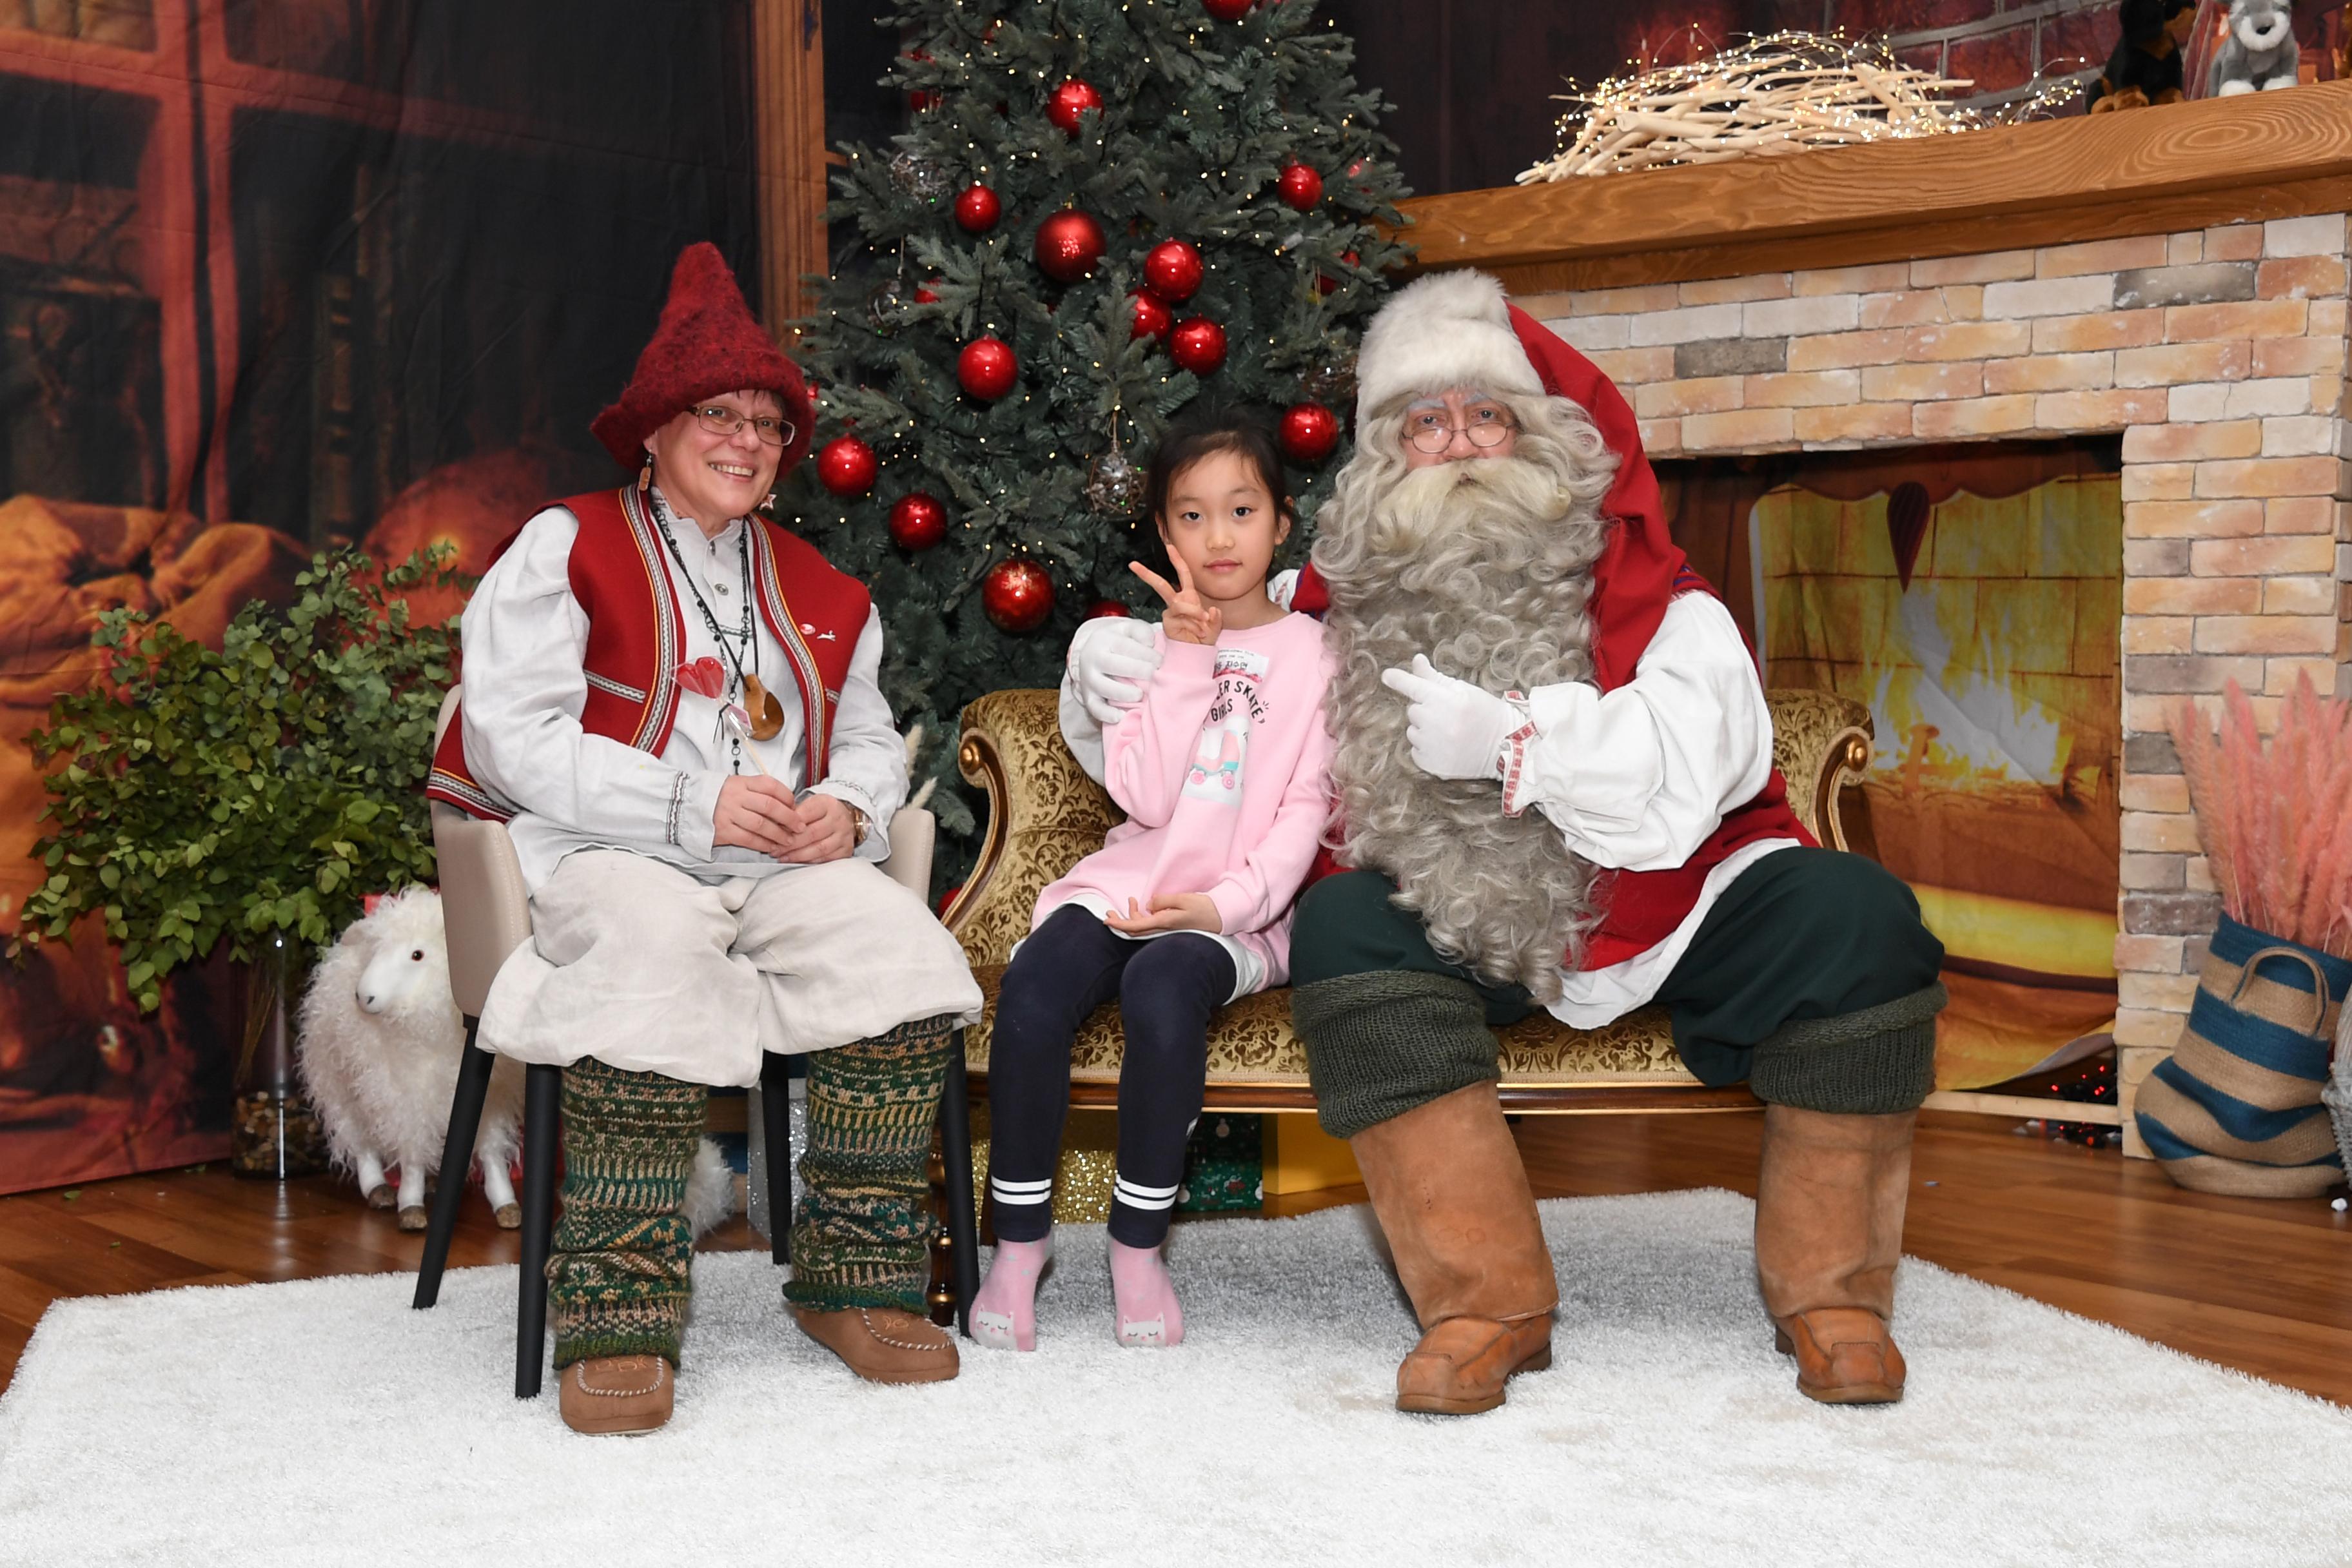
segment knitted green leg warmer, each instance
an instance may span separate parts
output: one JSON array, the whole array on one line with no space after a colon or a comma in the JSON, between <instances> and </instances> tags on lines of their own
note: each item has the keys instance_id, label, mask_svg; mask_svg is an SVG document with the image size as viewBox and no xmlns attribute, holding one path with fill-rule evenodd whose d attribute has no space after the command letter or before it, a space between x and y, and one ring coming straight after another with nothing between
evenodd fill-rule
<instances>
[{"instance_id":1,"label":"knitted green leg warmer","mask_svg":"<svg viewBox=\"0 0 2352 1568\"><path fill-rule=\"evenodd\" d=\"M1766 1102L1834 1114L1891 1114L1916 1110L1933 1089L1936 1018L1948 999L1942 983L1934 981L1919 991L1846 1015L1790 1022L1756 1045L1749 1081L1752 1091Z\"/></svg>"},{"instance_id":2,"label":"knitted green leg warmer","mask_svg":"<svg viewBox=\"0 0 2352 1568\"><path fill-rule=\"evenodd\" d=\"M563 1173L561 1212L546 1268L555 1339L554 1365L560 1369L580 1359L651 1353L678 1363L683 1322L690 1289L691 1230L679 1210L705 1120L707 1089L655 1073L627 1072L586 1058L562 1070Z\"/></svg>"},{"instance_id":3,"label":"knitted green leg warmer","mask_svg":"<svg viewBox=\"0 0 2352 1568\"><path fill-rule=\"evenodd\" d=\"M1485 1024L1486 1004L1469 982L1449 976L1403 969L1346 975L1297 987L1292 993L1293 1026L1306 1046L1319 1123L1332 1136L1346 1138L1464 1087L1497 1078L1498 1043Z\"/></svg>"},{"instance_id":4,"label":"knitted green leg warmer","mask_svg":"<svg viewBox=\"0 0 2352 1568\"><path fill-rule=\"evenodd\" d=\"M927 1168L952 1032L951 1015L904 1024L884 1035L809 1056L808 1143L800 1166L807 1195L791 1232L792 1278L783 1289L786 1300L822 1310L860 1307L894 1307L921 1314L930 1270L926 1245L931 1227Z\"/></svg>"}]
</instances>

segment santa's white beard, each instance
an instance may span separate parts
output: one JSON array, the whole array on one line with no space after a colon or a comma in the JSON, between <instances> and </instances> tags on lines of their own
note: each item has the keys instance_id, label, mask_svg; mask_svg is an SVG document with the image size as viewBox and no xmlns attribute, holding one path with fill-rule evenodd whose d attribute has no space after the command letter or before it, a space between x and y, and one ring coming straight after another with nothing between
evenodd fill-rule
<instances>
[{"instance_id":1,"label":"santa's white beard","mask_svg":"<svg viewBox=\"0 0 2352 1568\"><path fill-rule=\"evenodd\" d=\"M1337 748L1333 770L1341 798L1340 860L1389 876L1398 886L1397 903L1419 915L1433 949L1494 984L1517 983L1545 1004L1558 999L1564 954L1572 962L1597 917L1595 868L1569 850L1559 829L1535 809L1515 819L1502 815L1499 782L1433 779L1412 763L1405 736L1407 701L1381 683L1381 673L1424 652L1437 668L1496 694L1591 679L1589 595L1607 529L1591 502L1576 499L1551 466L1513 457L1448 463L1407 472L1367 506L1325 509L1313 557L1330 591L1326 639L1339 666L1330 701Z\"/></svg>"}]
</instances>

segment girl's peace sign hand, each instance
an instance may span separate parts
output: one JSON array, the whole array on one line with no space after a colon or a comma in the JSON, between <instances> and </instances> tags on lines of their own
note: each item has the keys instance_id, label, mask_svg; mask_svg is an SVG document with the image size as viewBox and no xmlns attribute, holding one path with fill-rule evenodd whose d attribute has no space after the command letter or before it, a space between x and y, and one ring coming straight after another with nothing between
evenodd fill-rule
<instances>
[{"instance_id":1,"label":"girl's peace sign hand","mask_svg":"<svg viewBox=\"0 0 2352 1568\"><path fill-rule=\"evenodd\" d=\"M1159 594L1164 604L1162 628L1169 639L1213 646L1222 629L1222 613L1219 607L1206 604L1199 594L1183 557L1173 550L1170 553L1181 587L1173 587L1158 574L1139 563L1130 563L1130 570Z\"/></svg>"}]
</instances>

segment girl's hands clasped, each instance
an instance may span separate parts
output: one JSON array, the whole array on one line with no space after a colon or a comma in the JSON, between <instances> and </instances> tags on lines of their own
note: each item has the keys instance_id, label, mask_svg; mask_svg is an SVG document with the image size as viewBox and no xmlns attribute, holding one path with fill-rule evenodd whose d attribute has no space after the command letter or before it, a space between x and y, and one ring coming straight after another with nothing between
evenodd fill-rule
<instances>
[{"instance_id":1,"label":"girl's hands clasped","mask_svg":"<svg viewBox=\"0 0 2352 1568\"><path fill-rule=\"evenodd\" d=\"M1161 626L1169 639L1202 645L1214 645L1222 629L1222 610L1202 599L1181 553L1170 552L1180 586L1174 586L1139 563L1130 563L1130 569L1160 596L1165 606Z\"/></svg>"},{"instance_id":2,"label":"girl's hands clasped","mask_svg":"<svg viewBox=\"0 0 2352 1568\"><path fill-rule=\"evenodd\" d=\"M1133 936L1162 931L1191 931L1222 933L1222 918L1213 900L1205 893L1154 896L1148 911L1130 897L1125 915L1114 910L1105 916L1105 923L1120 933Z\"/></svg>"}]
</instances>

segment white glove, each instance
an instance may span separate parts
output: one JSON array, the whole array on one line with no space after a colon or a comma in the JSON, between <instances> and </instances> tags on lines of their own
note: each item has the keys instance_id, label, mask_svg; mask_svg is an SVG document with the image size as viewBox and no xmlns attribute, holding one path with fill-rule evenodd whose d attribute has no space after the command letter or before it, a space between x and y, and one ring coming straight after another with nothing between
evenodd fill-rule
<instances>
[{"instance_id":1,"label":"white glove","mask_svg":"<svg viewBox=\"0 0 2352 1568\"><path fill-rule=\"evenodd\" d=\"M1381 672L1382 684L1408 699L1407 736L1413 763L1430 776L1445 779L1501 779L1504 740L1526 721L1522 711L1505 700L1470 683L1435 670L1425 655L1416 654L1410 668L1391 668Z\"/></svg>"},{"instance_id":2,"label":"white glove","mask_svg":"<svg viewBox=\"0 0 2352 1568\"><path fill-rule=\"evenodd\" d=\"M1144 688L1160 666L1161 656L1153 642L1153 628L1147 623L1126 617L1106 616L1082 624L1074 637L1068 654L1069 684L1087 716L1103 728L1114 727L1142 699Z\"/></svg>"}]
</instances>

